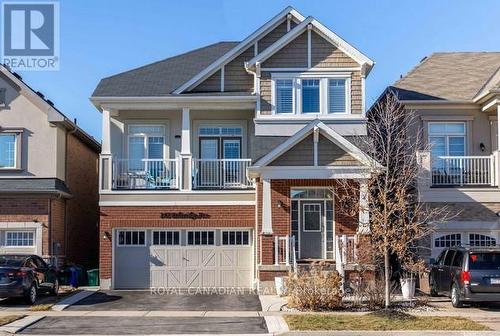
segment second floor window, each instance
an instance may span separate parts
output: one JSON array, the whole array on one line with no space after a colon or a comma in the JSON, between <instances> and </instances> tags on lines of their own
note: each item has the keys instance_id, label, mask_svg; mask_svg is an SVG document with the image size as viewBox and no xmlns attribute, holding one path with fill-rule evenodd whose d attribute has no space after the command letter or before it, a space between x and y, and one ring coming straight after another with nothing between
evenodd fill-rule
<instances>
[{"instance_id":1,"label":"second floor window","mask_svg":"<svg viewBox=\"0 0 500 336\"><path fill-rule=\"evenodd\" d=\"M431 147L431 155L434 159L440 156L466 156L466 129L465 122L431 122L428 127L429 135L429 143Z\"/></svg>"},{"instance_id":2,"label":"second floor window","mask_svg":"<svg viewBox=\"0 0 500 336\"><path fill-rule=\"evenodd\" d=\"M0 168L16 168L16 134L10 133L0 134Z\"/></svg>"},{"instance_id":3,"label":"second floor window","mask_svg":"<svg viewBox=\"0 0 500 336\"><path fill-rule=\"evenodd\" d=\"M300 74L276 74L273 80L274 86L272 93L273 110L275 114L283 115L284 114L319 114L326 115L345 114L350 112L350 77L340 77L324 74L322 78L320 73L317 78L312 78L308 76Z\"/></svg>"},{"instance_id":4,"label":"second floor window","mask_svg":"<svg viewBox=\"0 0 500 336\"><path fill-rule=\"evenodd\" d=\"M140 168L144 167L144 160L162 160L164 157L164 127L160 125L132 125L129 126L128 145L128 151L130 163L130 166Z\"/></svg>"},{"instance_id":5,"label":"second floor window","mask_svg":"<svg viewBox=\"0 0 500 336\"><path fill-rule=\"evenodd\" d=\"M294 107L293 100L294 95L293 92L293 79L281 79L276 81L276 113L293 113L293 105Z\"/></svg>"},{"instance_id":6,"label":"second floor window","mask_svg":"<svg viewBox=\"0 0 500 336\"><path fill-rule=\"evenodd\" d=\"M302 113L320 113L320 79L302 79L302 99L301 103L302 107Z\"/></svg>"}]
</instances>

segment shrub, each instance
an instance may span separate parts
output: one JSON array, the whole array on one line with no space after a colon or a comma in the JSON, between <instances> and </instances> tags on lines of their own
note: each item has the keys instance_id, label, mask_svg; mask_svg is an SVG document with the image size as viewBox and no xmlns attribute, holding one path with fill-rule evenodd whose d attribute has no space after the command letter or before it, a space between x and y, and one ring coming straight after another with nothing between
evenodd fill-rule
<instances>
[{"instance_id":1,"label":"shrub","mask_svg":"<svg viewBox=\"0 0 500 336\"><path fill-rule=\"evenodd\" d=\"M296 274L291 274L286 281L286 294L288 297L288 306L302 310L326 310L337 309L342 306L342 294L341 290L342 280L340 275L335 271L329 271L325 269L324 264L312 265L310 270L301 272Z\"/></svg>"}]
</instances>

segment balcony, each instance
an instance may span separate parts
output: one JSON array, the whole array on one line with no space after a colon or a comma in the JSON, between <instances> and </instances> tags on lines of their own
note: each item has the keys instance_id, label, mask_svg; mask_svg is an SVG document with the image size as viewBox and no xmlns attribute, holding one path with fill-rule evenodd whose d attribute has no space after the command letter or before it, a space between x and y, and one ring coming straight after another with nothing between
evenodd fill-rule
<instances>
[{"instance_id":1,"label":"balcony","mask_svg":"<svg viewBox=\"0 0 500 336\"><path fill-rule=\"evenodd\" d=\"M497 160L494 154L489 156L439 156L432 159L431 172L432 186L497 186L498 181L496 171Z\"/></svg>"},{"instance_id":2,"label":"balcony","mask_svg":"<svg viewBox=\"0 0 500 336\"><path fill-rule=\"evenodd\" d=\"M242 189L253 188L253 182L248 179L246 172L251 163L251 159L192 159L193 171L192 170L193 181L193 189Z\"/></svg>"},{"instance_id":3,"label":"balcony","mask_svg":"<svg viewBox=\"0 0 500 336\"><path fill-rule=\"evenodd\" d=\"M192 182L192 189L203 190L214 190L245 189L254 188L254 184L247 176L247 169L251 164L251 159L192 159L190 169L182 168L180 159L111 159L101 159L102 179L103 190L106 190L107 180L106 167L111 160L111 190L174 190L181 189L181 180L186 187L190 178Z\"/></svg>"},{"instance_id":4,"label":"balcony","mask_svg":"<svg viewBox=\"0 0 500 336\"><path fill-rule=\"evenodd\" d=\"M113 159L113 165L112 174L113 178L112 183L113 189L140 190L151 190L174 189L178 189L178 160L174 159L167 160L161 159Z\"/></svg>"}]
</instances>

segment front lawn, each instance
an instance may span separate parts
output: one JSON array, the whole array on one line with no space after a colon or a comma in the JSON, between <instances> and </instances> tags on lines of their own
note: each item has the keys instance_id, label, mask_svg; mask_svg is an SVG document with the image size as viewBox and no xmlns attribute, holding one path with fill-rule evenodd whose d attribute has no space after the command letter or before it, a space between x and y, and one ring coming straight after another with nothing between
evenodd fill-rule
<instances>
[{"instance_id":1,"label":"front lawn","mask_svg":"<svg viewBox=\"0 0 500 336\"><path fill-rule=\"evenodd\" d=\"M423 317L394 312L386 313L375 312L363 315L346 315L324 314L309 314L285 315L284 317L289 326L290 330L309 330L313 331L326 330L368 330L372 331L395 330L490 330L489 328L474 321L467 318L459 317L437 317L427 316Z\"/></svg>"}]
</instances>

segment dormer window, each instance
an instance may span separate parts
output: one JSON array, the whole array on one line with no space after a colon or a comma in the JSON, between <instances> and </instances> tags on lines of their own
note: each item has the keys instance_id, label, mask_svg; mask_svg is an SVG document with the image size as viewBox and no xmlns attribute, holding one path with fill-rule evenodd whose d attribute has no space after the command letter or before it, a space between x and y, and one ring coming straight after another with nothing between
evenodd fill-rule
<instances>
[{"instance_id":1,"label":"dormer window","mask_svg":"<svg viewBox=\"0 0 500 336\"><path fill-rule=\"evenodd\" d=\"M290 73L272 73L272 93L271 102L273 114L278 115L333 115L346 114L350 113L350 75L330 74L314 74L308 73L304 74Z\"/></svg>"}]
</instances>

